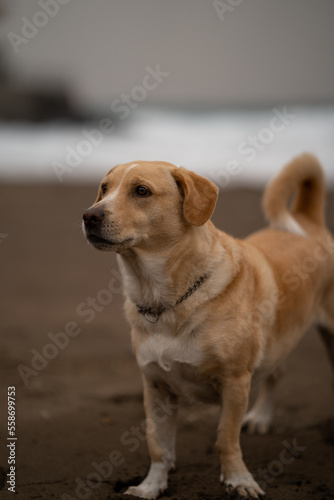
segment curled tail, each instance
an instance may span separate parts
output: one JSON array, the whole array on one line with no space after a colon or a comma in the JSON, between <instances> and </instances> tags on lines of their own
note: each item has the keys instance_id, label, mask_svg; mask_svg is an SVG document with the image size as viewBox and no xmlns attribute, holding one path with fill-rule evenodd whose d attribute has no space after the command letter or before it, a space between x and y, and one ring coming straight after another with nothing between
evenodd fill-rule
<instances>
[{"instance_id":1,"label":"curled tail","mask_svg":"<svg viewBox=\"0 0 334 500\"><path fill-rule=\"evenodd\" d=\"M270 182L265 191L263 199L263 208L266 217L274 228L284 230L305 236L306 234L302 226L302 218L306 219L320 226L325 226L325 186L323 170L319 162L313 155L305 153L292 160L282 171L279 175ZM290 209L289 202L294 195L294 198Z\"/></svg>"}]
</instances>

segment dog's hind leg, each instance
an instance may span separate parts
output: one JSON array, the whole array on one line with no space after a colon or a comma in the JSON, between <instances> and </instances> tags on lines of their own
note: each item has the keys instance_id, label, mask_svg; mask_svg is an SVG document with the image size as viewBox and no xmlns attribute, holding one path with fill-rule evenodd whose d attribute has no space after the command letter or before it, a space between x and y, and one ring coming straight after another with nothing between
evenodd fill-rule
<instances>
[{"instance_id":1,"label":"dog's hind leg","mask_svg":"<svg viewBox=\"0 0 334 500\"><path fill-rule=\"evenodd\" d=\"M322 299L319 314L317 328L323 341L326 348L333 371L334 375L334 276L330 284L327 288Z\"/></svg>"},{"instance_id":2,"label":"dog's hind leg","mask_svg":"<svg viewBox=\"0 0 334 500\"><path fill-rule=\"evenodd\" d=\"M279 368L272 374L267 377L261 384L257 398L253 406L245 416L243 422L243 428L247 433L252 434L258 433L259 434L265 434L269 432L272 423L274 412L275 389L278 381L283 373L283 369Z\"/></svg>"},{"instance_id":3,"label":"dog's hind leg","mask_svg":"<svg viewBox=\"0 0 334 500\"><path fill-rule=\"evenodd\" d=\"M318 330L326 348L332 367L333 371L333 375L334 373L334 332L328 328L323 326L319 325ZM333 382L333 389L334 387L334 380Z\"/></svg>"}]
</instances>

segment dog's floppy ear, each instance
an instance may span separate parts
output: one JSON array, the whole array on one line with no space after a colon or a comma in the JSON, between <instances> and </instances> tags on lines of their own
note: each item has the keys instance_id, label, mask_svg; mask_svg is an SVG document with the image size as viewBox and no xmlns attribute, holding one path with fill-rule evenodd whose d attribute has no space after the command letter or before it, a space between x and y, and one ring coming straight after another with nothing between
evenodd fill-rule
<instances>
[{"instance_id":1,"label":"dog's floppy ear","mask_svg":"<svg viewBox=\"0 0 334 500\"><path fill-rule=\"evenodd\" d=\"M183 205L183 210L186 220L190 223L197 226L201 226L209 220L214 210L218 195L218 188L209 180L182 167L178 167L173 172L173 176L181 190L184 196Z\"/></svg>"}]
</instances>

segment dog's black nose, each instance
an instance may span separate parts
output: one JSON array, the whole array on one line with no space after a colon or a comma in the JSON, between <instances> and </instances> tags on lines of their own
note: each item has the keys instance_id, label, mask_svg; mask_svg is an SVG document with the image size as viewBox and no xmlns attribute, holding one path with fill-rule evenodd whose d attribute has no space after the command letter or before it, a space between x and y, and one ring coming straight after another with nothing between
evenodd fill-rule
<instances>
[{"instance_id":1,"label":"dog's black nose","mask_svg":"<svg viewBox=\"0 0 334 500\"><path fill-rule=\"evenodd\" d=\"M98 208L92 207L85 212L83 216L83 220L86 226L87 227L91 227L99 225L103 220L105 216L105 215L104 211L100 208Z\"/></svg>"}]
</instances>

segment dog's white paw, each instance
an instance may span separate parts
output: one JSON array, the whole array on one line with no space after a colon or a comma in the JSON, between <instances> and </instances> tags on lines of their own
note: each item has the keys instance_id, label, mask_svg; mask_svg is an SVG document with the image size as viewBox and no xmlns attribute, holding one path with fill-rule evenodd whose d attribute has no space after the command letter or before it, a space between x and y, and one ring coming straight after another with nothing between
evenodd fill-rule
<instances>
[{"instance_id":1,"label":"dog's white paw","mask_svg":"<svg viewBox=\"0 0 334 500\"><path fill-rule=\"evenodd\" d=\"M147 499L156 499L160 493L160 488L156 488L152 485L140 485L138 486L132 486L127 489L124 494L127 495L132 495L136 497Z\"/></svg>"},{"instance_id":2,"label":"dog's white paw","mask_svg":"<svg viewBox=\"0 0 334 500\"><path fill-rule=\"evenodd\" d=\"M250 410L252 411L248 412L244 418L242 425L243 429L245 429L248 434L259 434L263 435L268 433L270 430L272 422L272 413L268 411L264 411L260 412Z\"/></svg>"},{"instance_id":3,"label":"dog's white paw","mask_svg":"<svg viewBox=\"0 0 334 500\"><path fill-rule=\"evenodd\" d=\"M220 479L224 484L227 493L231 495L233 494L237 494L241 497L248 498L259 498L259 495L265 495L265 493L260 487L249 472L244 474L234 475L230 477L224 481L223 474Z\"/></svg>"},{"instance_id":4,"label":"dog's white paw","mask_svg":"<svg viewBox=\"0 0 334 500\"><path fill-rule=\"evenodd\" d=\"M132 495L140 498L151 499L156 499L159 495L159 494L167 489L167 485L168 469L165 464L161 463L152 463L148 474L146 478L137 486L132 486L127 489L125 493L127 495Z\"/></svg>"}]
</instances>

